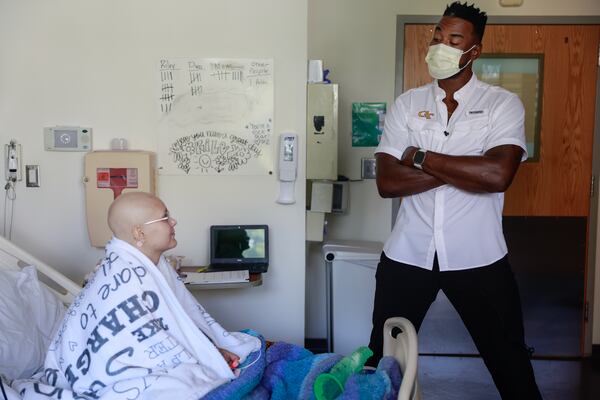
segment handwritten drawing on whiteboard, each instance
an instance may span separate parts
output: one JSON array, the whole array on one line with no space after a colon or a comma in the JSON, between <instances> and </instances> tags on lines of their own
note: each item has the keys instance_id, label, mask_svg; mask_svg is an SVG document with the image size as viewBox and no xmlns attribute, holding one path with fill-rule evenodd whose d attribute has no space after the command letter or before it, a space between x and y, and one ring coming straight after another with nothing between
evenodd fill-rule
<instances>
[{"instance_id":1,"label":"handwritten drawing on whiteboard","mask_svg":"<svg viewBox=\"0 0 600 400\"><path fill-rule=\"evenodd\" d=\"M269 59L222 59L189 57L185 58L164 58L159 61L159 84L158 109L160 114L159 127L159 170L161 174L265 174L273 169L271 140L273 123L273 61Z\"/></svg>"}]
</instances>

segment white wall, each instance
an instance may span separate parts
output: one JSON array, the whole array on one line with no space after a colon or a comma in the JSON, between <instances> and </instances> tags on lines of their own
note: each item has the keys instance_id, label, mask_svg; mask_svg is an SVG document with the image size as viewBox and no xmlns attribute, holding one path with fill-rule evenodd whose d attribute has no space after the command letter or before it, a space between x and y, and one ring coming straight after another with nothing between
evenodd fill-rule
<instances>
[{"instance_id":1,"label":"white wall","mask_svg":"<svg viewBox=\"0 0 600 400\"><path fill-rule=\"evenodd\" d=\"M94 149L107 149L113 137L126 137L133 149L157 150L157 119L156 102L157 60L164 56L233 57L238 58L273 58L275 67L275 95L274 132L291 131L298 133L303 144L305 135L305 93L307 30L307 0L222 0L218 1L192 0L153 1L149 0L21 0L0 2L0 142L4 144L13 137L23 145L24 164L40 164L42 187L37 189L18 184L13 241L74 279L80 280L103 253L89 246L84 215L83 153L47 152L43 150L42 127L57 125L82 125L94 127ZM279 184L274 176L161 176L158 181L158 192L179 222L177 229L178 247L174 253L188 256L187 263L204 264L208 261L208 225L219 223L265 223L271 227L271 265L261 287L250 289L203 292L198 295L215 317L230 329L250 327L263 333L270 339L302 343L304 336L304 289L305 267L304 232L304 184L295 186L299 201L295 205L282 206L275 203ZM301 161L299 168L299 182L303 182L305 167Z\"/></svg>"},{"instance_id":2,"label":"white wall","mask_svg":"<svg viewBox=\"0 0 600 400\"><path fill-rule=\"evenodd\" d=\"M396 15L441 15L450 0L411 1L391 0L365 1L359 0L308 0L308 59L323 59L325 68L331 69L330 78L339 85L339 159L339 173L353 179L360 179L360 158L372 156L374 148L351 148L351 106L352 102L383 101L392 104L394 97L395 71ZM350 211L348 215L330 217L328 226L329 238L385 241L391 229L391 201L379 198L374 181L352 182L350 189ZM581 16L600 15L600 1L596 0L525 0L522 7L500 7L498 0L478 0L475 4L491 16L510 15L541 16ZM307 323L307 337L325 337L325 321L309 316ZM596 296L594 342L600 344L600 272L596 276ZM307 309L326 306L324 295L317 286L308 285L309 300L321 305L312 304ZM324 278L324 268L319 262L307 266L308 282Z\"/></svg>"}]
</instances>

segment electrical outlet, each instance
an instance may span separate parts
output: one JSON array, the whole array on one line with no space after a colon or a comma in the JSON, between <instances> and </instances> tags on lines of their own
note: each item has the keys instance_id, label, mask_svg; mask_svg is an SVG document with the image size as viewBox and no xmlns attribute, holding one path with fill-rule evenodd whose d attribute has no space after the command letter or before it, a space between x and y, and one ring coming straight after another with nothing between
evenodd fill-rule
<instances>
[{"instance_id":1,"label":"electrical outlet","mask_svg":"<svg viewBox=\"0 0 600 400\"><path fill-rule=\"evenodd\" d=\"M26 165L26 186L29 187L40 187L40 183L39 166L37 165Z\"/></svg>"},{"instance_id":2,"label":"electrical outlet","mask_svg":"<svg viewBox=\"0 0 600 400\"><path fill-rule=\"evenodd\" d=\"M361 178L364 179L375 179L376 177L376 163L375 158L362 158L361 161Z\"/></svg>"}]
</instances>

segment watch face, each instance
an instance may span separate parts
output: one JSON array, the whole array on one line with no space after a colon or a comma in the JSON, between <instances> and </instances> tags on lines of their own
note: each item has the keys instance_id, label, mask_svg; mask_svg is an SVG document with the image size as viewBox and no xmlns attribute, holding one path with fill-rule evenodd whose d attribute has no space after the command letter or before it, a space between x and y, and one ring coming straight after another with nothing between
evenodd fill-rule
<instances>
[{"instance_id":1,"label":"watch face","mask_svg":"<svg viewBox=\"0 0 600 400\"><path fill-rule=\"evenodd\" d=\"M425 152L419 150L414 154L413 161L414 163L419 165L422 164L425 158Z\"/></svg>"}]
</instances>

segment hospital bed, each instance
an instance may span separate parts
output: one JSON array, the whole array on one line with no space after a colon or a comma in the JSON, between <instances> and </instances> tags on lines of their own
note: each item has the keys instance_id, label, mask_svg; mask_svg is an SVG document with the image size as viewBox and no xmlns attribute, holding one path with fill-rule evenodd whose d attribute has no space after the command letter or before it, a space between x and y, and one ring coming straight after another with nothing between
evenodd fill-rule
<instances>
[{"instance_id":1,"label":"hospital bed","mask_svg":"<svg viewBox=\"0 0 600 400\"><path fill-rule=\"evenodd\" d=\"M420 395L417 380L417 361L418 357L417 344L417 336L414 328L410 322L404 318L396 317L387 320L384 327L384 355L393 356L399 362L403 376L399 391L398 400L420 400ZM80 291L81 287L56 270L4 238L0 236L0 271L19 271L28 266L35 266L39 282L49 289L54 296L64 305L70 304ZM400 331L394 338L393 332ZM2 393L0 393L0 399L2 399Z\"/></svg>"}]
</instances>

